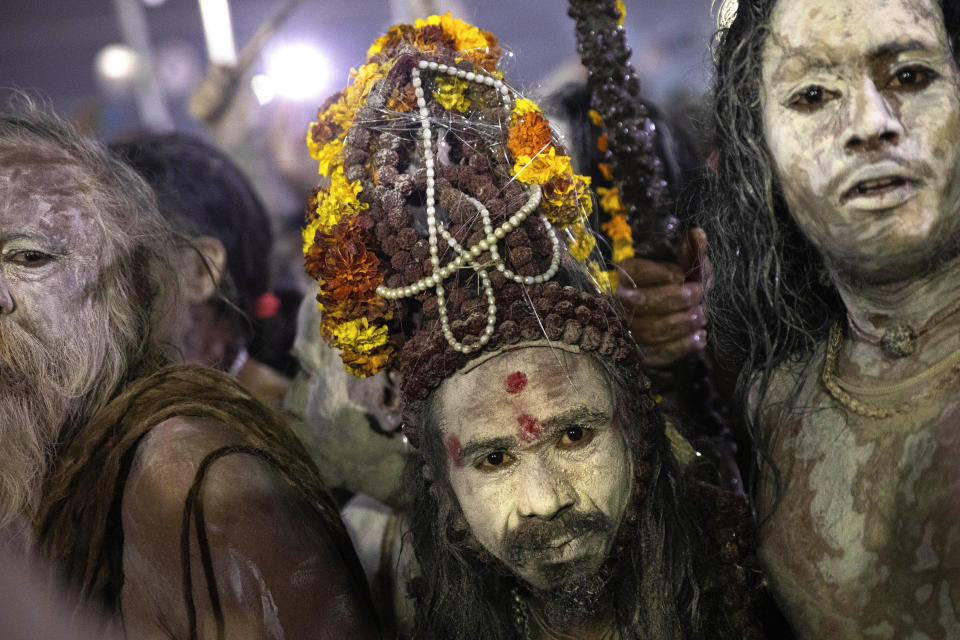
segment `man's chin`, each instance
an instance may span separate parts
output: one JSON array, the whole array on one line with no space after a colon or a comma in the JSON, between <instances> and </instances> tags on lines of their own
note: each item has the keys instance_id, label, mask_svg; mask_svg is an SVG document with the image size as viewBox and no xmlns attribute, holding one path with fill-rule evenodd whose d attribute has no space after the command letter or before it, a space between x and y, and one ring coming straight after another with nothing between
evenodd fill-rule
<instances>
[{"instance_id":1,"label":"man's chin","mask_svg":"<svg viewBox=\"0 0 960 640\"><path fill-rule=\"evenodd\" d=\"M541 605L548 622L552 625L560 628L568 626L572 623L594 616L602 606L607 586L606 581L597 567L579 566L581 567L567 567L563 580L545 584L544 588L534 587L533 593ZM574 565L583 561L574 561Z\"/></svg>"},{"instance_id":2,"label":"man's chin","mask_svg":"<svg viewBox=\"0 0 960 640\"><path fill-rule=\"evenodd\" d=\"M845 281L874 286L900 283L905 280L923 277L941 270L960 255L960 244L956 241L948 243L931 239L911 238L901 238L896 242L888 242L860 247L846 255L828 257L828 265L831 271L839 275Z\"/></svg>"}]
</instances>

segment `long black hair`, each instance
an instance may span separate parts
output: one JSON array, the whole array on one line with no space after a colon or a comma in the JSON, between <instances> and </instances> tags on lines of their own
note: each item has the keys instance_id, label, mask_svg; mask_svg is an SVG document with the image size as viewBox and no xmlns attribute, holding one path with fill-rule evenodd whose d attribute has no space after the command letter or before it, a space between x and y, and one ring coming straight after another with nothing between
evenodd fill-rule
<instances>
[{"instance_id":1,"label":"long black hair","mask_svg":"<svg viewBox=\"0 0 960 640\"><path fill-rule=\"evenodd\" d=\"M631 505L622 521L611 557L602 574L610 586L620 635L622 639L756 638L753 610L757 592L757 575L743 568L742 559L751 552L750 511L742 497L699 484L678 469L665 434L663 417L633 377L621 370L605 371L615 401L615 426L624 432L632 456L635 479ZM419 448L409 458L404 478L412 507L411 529L413 546L420 572L407 589L416 602L416 638L510 640L518 638L512 591L525 589L501 562L482 549L470 532L448 478L447 458L437 421L435 393L427 400L419 427Z\"/></svg>"}]
</instances>

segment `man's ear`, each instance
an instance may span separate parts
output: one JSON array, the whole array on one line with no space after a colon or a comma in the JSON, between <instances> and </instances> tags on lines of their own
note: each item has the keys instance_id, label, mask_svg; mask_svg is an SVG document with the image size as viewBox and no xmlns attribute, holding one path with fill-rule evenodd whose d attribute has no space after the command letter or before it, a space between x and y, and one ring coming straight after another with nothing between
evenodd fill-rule
<instances>
[{"instance_id":1,"label":"man's ear","mask_svg":"<svg viewBox=\"0 0 960 640\"><path fill-rule=\"evenodd\" d=\"M181 251L181 274L184 279L186 300L192 304L200 304L208 301L218 292L227 257L225 248L218 238L211 236L197 236L192 238L190 244L183 247Z\"/></svg>"}]
</instances>

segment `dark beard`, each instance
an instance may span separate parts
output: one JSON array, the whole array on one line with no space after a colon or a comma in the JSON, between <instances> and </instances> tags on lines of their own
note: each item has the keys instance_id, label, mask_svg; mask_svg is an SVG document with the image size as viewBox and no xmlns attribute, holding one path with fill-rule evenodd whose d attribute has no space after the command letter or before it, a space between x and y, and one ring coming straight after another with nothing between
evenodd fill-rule
<instances>
[{"instance_id":1,"label":"dark beard","mask_svg":"<svg viewBox=\"0 0 960 640\"><path fill-rule=\"evenodd\" d=\"M601 573L585 565L592 560L578 559L549 565L542 569L543 576L555 586L549 589L531 589L536 599L543 603L548 625L555 627L564 627L576 621L596 614L607 586L607 582ZM511 533L505 542L506 557L513 567L521 567L535 560L538 553L546 546L560 539L579 537L592 534L609 539L614 527L605 514L599 511L583 512L568 511L550 521L534 520L523 523Z\"/></svg>"},{"instance_id":2,"label":"dark beard","mask_svg":"<svg viewBox=\"0 0 960 640\"><path fill-rule=\"evenodd\" d=\"M608 583L601 574L596 573L591 575L577 577L561 584L554 589L545 592L541 591L535 592L538 599L543 605L547 624L555 628L566 628L578 621L595 617L603 608L603 603L607 601L606 595Z\"/></svg>"},{"instance_id":3,"label":"dark beard","mask_svg":"<svg viewBox=\"0 0 960 640\"><path fill-rule=\"evenodd\" d=\"M574 538L590 534L600 534L610 538L614 530L612 524L605 514L599 511L585 512L577 512L570 510L550 520L542 520L532 519L521 523L514 531L510 532L504 541L505 556L513 566L522 567L535 560L537 555L546 547L557 540ZM556 579L561 580L573 574L576 563L563 563L549 570L557 572Z\"/></svg>"}]
</instances>

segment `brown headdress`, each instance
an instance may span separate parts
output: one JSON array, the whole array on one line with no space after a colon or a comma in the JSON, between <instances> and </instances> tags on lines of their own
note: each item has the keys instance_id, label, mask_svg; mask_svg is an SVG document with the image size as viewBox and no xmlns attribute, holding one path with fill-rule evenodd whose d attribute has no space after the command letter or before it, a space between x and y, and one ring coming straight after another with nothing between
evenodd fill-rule
<instances>
[{"instance_id":1,"label":"brown headdress","mask_svg":"<svg viewBox=\"0 0 960 640\"><path fill-rule=\"evenodd\" d=\"M501 53L493 35L446 15L393 27L369 48L367 64L352 72L353 84L327 101L310 129L307 142L325 180L309 204L304 239L307 272L318 281L324 338L340 351L348 371L365 377L392 365L401 373L408 416L441 381L481 354L533 339L553 341L630 366L639 365L637 348L611 308L608 273L593 259L595 243L587 222L593 208L588 178L574 174L571 163L536 103L518 96L496 69Z\"/></svg>"}]
</instances>

